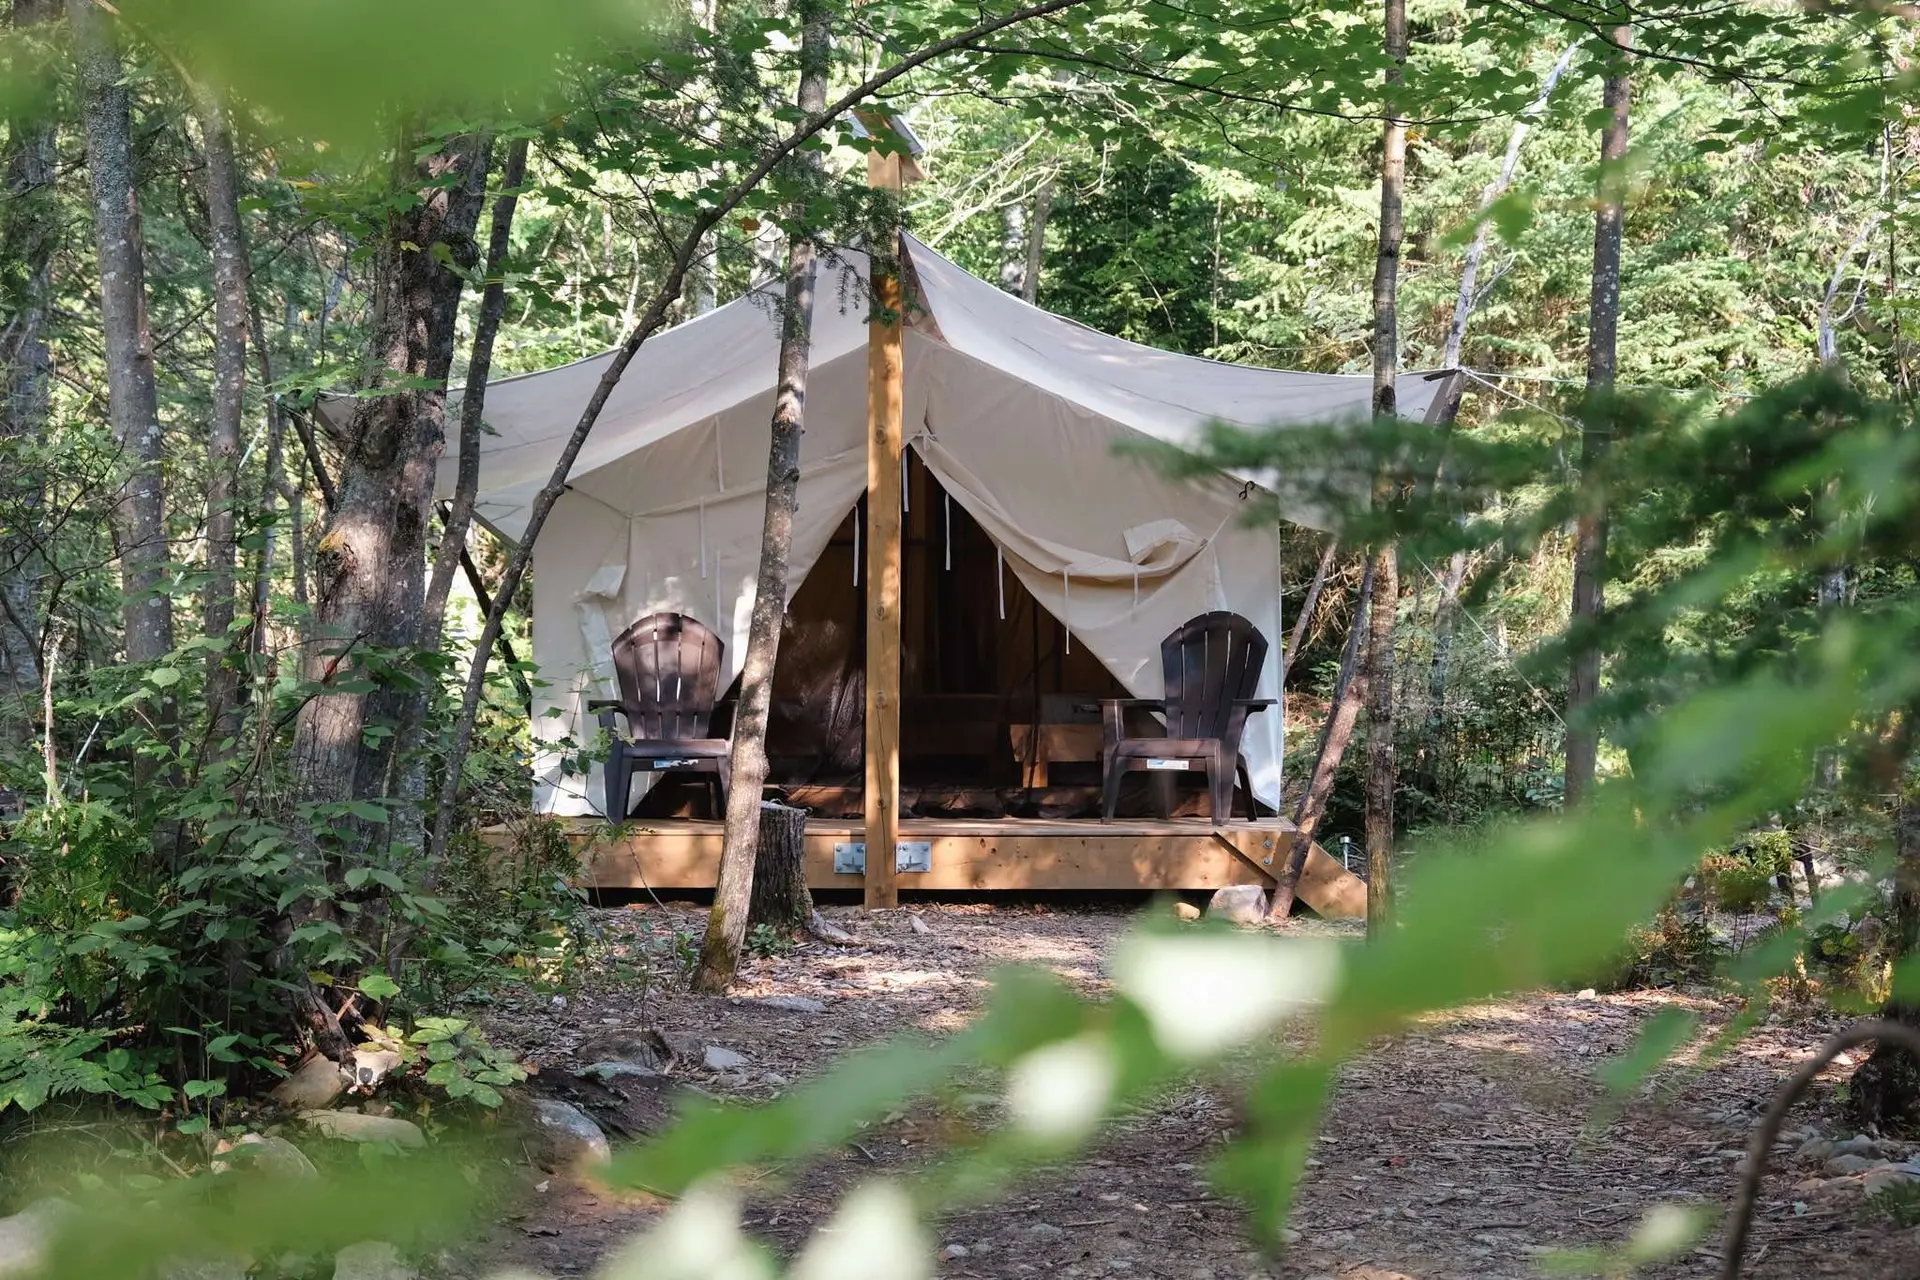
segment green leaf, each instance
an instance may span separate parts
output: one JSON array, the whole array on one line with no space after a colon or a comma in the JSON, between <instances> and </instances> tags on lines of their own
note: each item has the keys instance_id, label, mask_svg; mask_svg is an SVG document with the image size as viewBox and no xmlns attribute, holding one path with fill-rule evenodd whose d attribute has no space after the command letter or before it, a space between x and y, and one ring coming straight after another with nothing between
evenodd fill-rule
<instances>
[{"instance_id":1,"label":"green leaf","mask_svg":"<svg viewBox=\"0 0 1920 1280\"><path fill-rule=\"evenodd\" d=\"M159 688L169 688L179 683L183 677L181 672L174 668L157 668L147 673L147 681Z\"/></svg>"},{"instance_id":2,"label":"green leaf","mask_svg":"<svg viewBox=\"0 0 1920 1280\"><path fill-rule=\"evenodd\" d=\"M1601 1082L1616 1095L1625 1094L1637 1087L1695 1033L1699 1024L1698 1015L1683 1009L1669 1006L1660 1010L1643 1026L1633 1047L1626 1053L1601 1064L1597 1073Z\"/></svg>"},{"instance_id":3,"label":"green leaf","mask_svg":"<svg viewBox=\"0 0 1920 1280\"><path fill-rule=\"evenodd\" d=\"M425 1083L440 1087L446 1087L463 1078L463 1073L457 1062L447 1061L437 1061L424 1074Z\"/></svg>"},{"instance_id":4,"label":"green leaf","mask_svg":"<svg viewBox=\"0 0 1920 1280\"><path fill-rule=\"evenodd\" d=\"M227 1090L227 1083L225 1079L214 1080L199 1079L186 1081L182 1087L185 1097L190 1100L208 1097L224 1096Z\"/></svg>"},{"instance_id":5,"label":"green leaf","mask_svg":"<svg viewBox=\"0 0 1920 1280\"><path fill-rule=\"evenodd\" d=\"M496 1089L486 1083L474 1082L471 1087L470 1095L472 1100L487 1108L497 1108L503 1104L503 1097Z\"/></svg>"},{"instance_id":6,"label":"green leaf","mask_svg":"<svg viewBox=\"0 0 1920 1280\"><path fill-rule=\"evenodd\" d=\"M390 976L380 973L372 973L361 978L357 985L360 992L368 997L378 1000L388 999L398 994L400 990L398 985Z\"/></svg>"}]
</instances>

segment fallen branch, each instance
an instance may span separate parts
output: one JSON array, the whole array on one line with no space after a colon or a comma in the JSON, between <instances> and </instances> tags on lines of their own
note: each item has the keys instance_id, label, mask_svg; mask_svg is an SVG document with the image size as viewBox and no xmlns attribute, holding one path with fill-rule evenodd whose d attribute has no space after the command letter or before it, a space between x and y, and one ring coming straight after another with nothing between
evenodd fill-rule
<instances>
[{"instance_id":1,"label":"fallen branch","mask_svg":"<svg viewBox=\"0 0 1920 1280\"><path fill-rule=\"evenodd\" d=\"M1759 1188L1765 1173L1767 1160L1789 1111L1823 1070L1846 1050L1874 1041L1892 1041L1920 1059L1920 1031L1886 1019L1873 1019L1857 1023L1838 1032L1782 1086L1776 1094L1749 1147L1744 1173L1729 1220L1719 1280L1738 1280L1746 1248Z\"/></svg>"},{"instance_id":2,"label":"fallen branch","mask_svg":"<svg viewBox=\"0 0 1920 1280\"><path fill-rule=\"evenodd\" d=\"M838 946L848 946L857 945L857 940L850 934L827 921L816 908L810 914L804 927L807 933L820 942Z\"/></svg>"}]
</instances>

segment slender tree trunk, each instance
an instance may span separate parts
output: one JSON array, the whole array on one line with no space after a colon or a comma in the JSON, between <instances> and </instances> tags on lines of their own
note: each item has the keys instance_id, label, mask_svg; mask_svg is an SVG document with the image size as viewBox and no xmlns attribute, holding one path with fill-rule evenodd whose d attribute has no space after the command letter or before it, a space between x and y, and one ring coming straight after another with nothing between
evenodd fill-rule
<instances>
[{"instance_id":1,"label":"slender tree trunk","mask_svg":"<svg viewBox=\"0 0 1920 1280\"><path fill-rule=\"evenodd\" d=\"M1368 758L1365 831L1368 862L1368 931L1378 937L1391 923L1393 900L1391 869L1397 765L1394 725L1393 638L1398 599L1397 551L1391 543L1377 548L1373 554L1368 651ZM1398 375L1397 283L1404 232L1402 212L1407 133L1399 112L1398 96L1407 54L1406 0L1385 0L1385 45L1390 64L1387 71L1379 236L1373 292L1374 323L1372 411L1377 420L1397 416L1396 380ZM1397 499L1395 479L1383 472L1375 482L1376 505L1386 509Z\"/></svg>"},{"instance_id":2,"label":"slender tree trunk","mask_svg":"<svg viewBox=\"0 0 1920 1280\"><path fill-rule=\"evenodd\" d=\"M1281 658L1278 684L1284 688L1292 667L1297 659L1332 565L1337 555L1338 537L1330 537L1321 556Z\"/></svg>"},{"instance_id":3,"label":"slender tree trunk","mask_svg":"<svg viewBox=\"0 0 1920 1280\"><path fill-rule=\"evenodd\" d=\"M1857 1124L1882 1130L1896 1130L1920 1118L1920 1061L1900 1046L1881 1042L1869 1058L1856 1069L1851 1081L1850 1108ZM1895 868L1894 917L1889 943L1892 956L1910 958L1920 954L1920 791L1901 783L1901 799L1896 819L1897 864ZM1920 1029L1920 1003L1910 999L1890 999L1881 1011L1884 1018Z\"/></svg>"},{"instance_id":4,"label":"slender tree trunk","mask_svg":"<svg viewBox=\"0 0 1920 1280\"><path fill-rule=\"evenodd\" d=\"M1355 599L1354 616L1308 785L1294 816L1297 834L1288 863L1276 878L1276 887L1269 904L1269 918L1284 919L1291 913L1299 881L1333 788L1334 779L1353 734L1366 693L1366 678L1361 669L1362 643L1368 632L1375 564L1370 558L1366 563Z\"/></svg>"},{"instance_id":5,"label":"slender tree trunk","mask_svg":"<svg viewBox=\"0 0 1920 1280\"><path fill-rule=\"evenodd\" d=\"M1438 738L1445 721L1445 701L1452 649L1458 626L1458 601L1465 574L1466 556L1464 551L1456 551L1451 558L1439 592L1434 614L1434 650L1427 691L1426 726L1418 752L1417 785L1423 794L1431 796L1437 792Z\"/></svg>"},{"instance_id":6,"label":"slender tree trunk","mask_svg":"<svg viewBox=\"0 0 1920 1280\"><path fill-rule=\"evenodd\" d=\"M479 485L484 404L494 345L506 305L505 270L511 247L511 231L520 187L525 180L529 142L524 136L511 143L501 178L502 189L493 206L486 260L486 277L460 408L458 468L454 497L446 513L446 525L427 590L422 627L422 647L432 649L440 648L447 599L455 571L464 555Z\"/></svg>"},{"instance_id":7,"label":"slender tree trunk","mask_svg":"<svg viewBox=\"0 0 1920 1280\"><path fill-rule=\"evenodd\" d=\"M786 290L779 358L779 383L771 429L762 548L732 740L731 785L718 881L693 987L704 994L723 994L733 980L746 932L761 815L761 794L768 767L764 744L774 672L787 597L788 572L809 364L814 282L813 243L798 225L805 205L794 207L795 231L789 238ZM797 101L801 113L812 118L824 109L831 61L831 10L825 0L801 0L801 75ZM817 163L810 153L800 162L817 173Z\"/></svg>"},{"instance_id":8,"label":"slender tree trunk","mask_svg":"<svg viewBox=\"0 0 1920 1280\"><path fill-rule=\"evenodd\" d=\"M66 0L78 51L86 144L100 282L101 314L111 427L129 473L114 508L114 529L121 566L127 658L134 663L155 662L173 650L173 611L165 580L168 553L165 496L161 473L164 451L145 294L144 263L132 157L130 107L114 33L105 12L89 0ZM162 709L163 720L172 720L171 700Z\"/></svg>"},{"instance_id":9,"label":"slender tree trunk","mask_svg":"<svg viewBox=\"0 0 1920 1280\"><path fill-rule=\"evenodd\" d=\"M274 388L272 361L257 299L249 295L249 328L268 416L267 442L258 510L265 527L250 596L252 623L249 643L251 655L257 661L266 650L266 629L276 557L278 522L273 518L276 503L285 496L285 413Z\"/></svg>"},{"instance_id":10,"label":"slender tree trunk","mask_svg":"<svg viewBox=\"0 0 1920 1280\"><path fill-rule=\"evenodd\" d=\"M1027 227L1028 211L1025 205L1015 199L1001 208L1002 234L1001 287L1008 292L1024 297L1026 288L1027 264L1031 243Z\"/></svg>"},{"instance_id":11,"label":"slender tree trunk","mask_svg":"<svg viewBox=\"0 0 1920 1280\"><path fill-rule=\"evenodd\" d=\"M215 743L225 742L237 729L237 672L232 663L229 634L235 616L237 471L244 403L248 323L248 262L238 206L239 184L232 134L222 105L209 89L196 91L206 170L206 192L214 281L214 365L208 443L209 465L206 524L208 577L203 612L204 633L221 644L209 656L208 715L216 724Z\"/></svg>"},{"instance_id":12,"label":"slender tree trunk","mask_svg":"<svg viewBox=\"0 0 1920 1280\"><path fill-rule=\"evenodd\" d=\"M1575 530L1573 597L1570 636L1573 647L1567 701L1564 798L1568 810L1582 803L1594 786L1600 730L1591 719L1600 684L1601 654L1596 633L1603 612L1608 521L1603 465L1610 444L1612 412L1608 403L1616 373L1622 237L1626 183L1624 163L1628 145L1630 87L1626 59L1632 29L1623 25L1612 32L1613 63L1604 85L1603 102L1608 117L1603 132L1591 293L1586 408L1581 450L1583 499Z\"/></svg>"},{"instance_id":13,"label":"slender tree trunk","mask_svg":"<svg viewBox=\"0 0 1920 1280\"><path fill-rule=\"evenodd\" d=\"M450 364L461 275L439 259L440 246L457 265L470 266L477 256L471 237L482 202L488 142L472 136L457 139L418 162L412 138L401 138L394 155L394 192L414 197L396 201L376 251L374 316L369 344L370 385L391 389L358 401L326 530L314 547L313 619L305 663L307 680L331 689L305 701L295 722L294 759L301 839L299 872L331 879L367 862L420 818L417 803L397 795L397 761L418 747L396 731L412 694L388 675L384 664L400 658L417 643L424 609L427 538L437 463L444 446L444 384ZM338 1060L349 1048L309 984L295 982L295 1008L325 1054ZM308 896L292 904L286 926L335 918L331 900ZM346 816L332 806L400 799L387 824ZM370 677L370 692L338 687L350 674ZM356 924L363 932L378 925L379 912L363 910Z\"/></svg>"},{"instance_id":14,"label":"slender tree trunk","mask_svg":"<svg viewBox=\"0 0 1920 1280\"><path fill-rule=\"evenodd\" d=\"M1050 172L1042 179L1035 193L1033 210L1028 220L1026 261L1021 283L1020 295L1028 304L1036 304L1045 252L1045 233L1052 207L1055 181L1054 174Z\"/></svg>"},{"instance_id":15,"label":"slender tree trunk","mask_svg":"<svg viewBox=\"0 0 1920 1280\"><path fill-rule=\"evenodd\" d=\"M46 337L53 260L59 222L54 187L57 157L53 121L21 115L7 121L7 147L0 157L5 199L0 205L0 277L8 319L0 328L0 438L25 441L41 439L47 424L52 363ZM23 749L31 745L36 704L42 700L39 574L44 567L31 530L32 514L41 507L42 495L37 477L18 476L23 528L15 545L6 548L7 566L0 580L0 739ZM16 32L54 20L59 0L13 0L10 20Z\"/></svg>"}]
</instances>

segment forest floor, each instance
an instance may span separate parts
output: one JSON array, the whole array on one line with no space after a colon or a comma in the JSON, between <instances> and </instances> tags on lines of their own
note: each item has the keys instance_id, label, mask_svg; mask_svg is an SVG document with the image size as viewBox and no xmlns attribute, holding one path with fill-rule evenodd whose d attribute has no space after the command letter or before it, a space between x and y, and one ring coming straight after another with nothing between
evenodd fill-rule
<instances>
[{"instance_id":1,"label":"forest floor","mask_svg":"<svg viewBox=\"0 0 1920 1280\"><path fill-rule=\"evenodd\" d=\"M1659 1087L1603 1127L1592 1120L1606 1099L1595 1066L1631 1047L1637 1028L1657 1010L1680 1000L1715 1025L1732 1016L1731 1004L1703 995L1643 992L1598 996L1536 995L1458 1011L1380 1045L1345 1069L1290 1224L1299 1235L1276 1263L1252 1251L1237 1207L1210 1194L1203 1171L1233 1122L1226 1094L1196 1085L1121 1123L1085 1159L1023 1183L1009 1200L940 1223L941 1276L1230 1280L1263 1276L1389 1280L1489 1280L1538 1276L1556 1249L1620 1244L1651 1206L1689 1203L1719 1214L1734 1193L1737 1161L1775 1088L1839 1023L1816 1011L1764 1023L1712 1066L1668 1070ZM563 1002L537 998L495 1009L491 1034L557 1075L598 1037L655 1026L683 1056L673 1073L711 1094L748 1101L769 1099L851 1049L907 1031L951 1034L978 1009L992 968L1013 962L1044 966L1092 997L1107 991L1106 958L1132 912L1027 906L930 905L870 916L828 909L864 943L851 949L812 946L747 964L737 999L694 998L676 983L642 991L630 977L590 981ZM1820 1155L1798 1150L1813 1136L1846 1137L1834 1099L1849 1060L1843 1058L1794 1114L1762 1193L1747 1276L1920 1277L1920 1229L1899 1227L1844 1180L1823 1180ZM524 1193L466 1263L476 1277L510 1265L557 1277L586 1273L661 1210L660 1201L530 1171ZM751 1184L746 1228L789 1255L860 1179L920 1167L941 1153L939 1117L908 1109L842 1150ZM705 911L688 905L650 905L595 912L616 953L699 933ZM1638 1274L1679 1277L1717 1274L1718 1228L1691 1253ZM753 999L777 995L812 997L825 1012L773 1012ZM721 1073L702 1069L706 1045L736 1051L750 1066Z\"/></svg>"}]
</instances>

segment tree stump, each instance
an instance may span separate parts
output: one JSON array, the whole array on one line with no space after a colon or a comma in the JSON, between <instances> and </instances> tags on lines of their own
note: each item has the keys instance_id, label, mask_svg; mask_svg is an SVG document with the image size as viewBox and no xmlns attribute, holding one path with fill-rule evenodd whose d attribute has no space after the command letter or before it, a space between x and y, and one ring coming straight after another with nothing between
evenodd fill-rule
<instances>
[{"instance_id":1,"label":"tree stump","mask_svg":"<svg viewBox=\"0 0 1920 1280\"><path fill-rule=\"evenodd\" d=\"M772 802L762 802L759 816L756 858L748 918L748 928L763 924L788 934L806 927L814 912L804 864L805 809Z\"/></svg>"}]
</instances>

